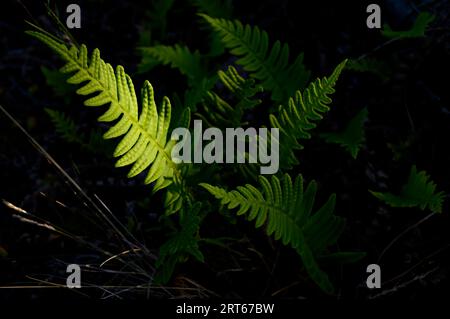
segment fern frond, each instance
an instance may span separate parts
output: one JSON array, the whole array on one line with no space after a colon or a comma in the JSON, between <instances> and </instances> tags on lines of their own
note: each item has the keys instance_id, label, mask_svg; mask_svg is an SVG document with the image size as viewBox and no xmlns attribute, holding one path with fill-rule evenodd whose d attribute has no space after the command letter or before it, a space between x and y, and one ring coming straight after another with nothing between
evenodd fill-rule
<instances>
[{"instance_id":1,"label":"fern frond","mask_svg":"<svg viewBox=\"0 0 450 319\"><path fill-rule=\"evenodd\" d=\"M248 221L255 220L255 227L266 225L266 231L269 236L273 235L276 240L281 240L283 244L291 246L301 257L306 270L315 283L324 291L328 293L333 292L333 287L326 273L322 271L316 261L316 257L324 253L325 249L336 242L344 227L344 219L333 215L335 203L335 194L331 195L324 205L315 212L313 210L317 186L314 181L310 182L304 191L302 175L298 176L293 183L289 175L285 174L281 181L273 174L271 182L262 175L259 180L263 192L251 185L240 186L235 190L228 192L222 188L203 183L199 184L217 198L221 200L221 204L227 205L228 209L238 209L237 215L245 215Z\"/></svg>"},{"instance_id":2,"label":"fern frond","mask_svg":"<svg viewBox=\"0 0 450 319\"><path fill-rule=\"evenodd\" d=\"M48 109L50 108L45 108L46 113L48 114L55 127L56 131L62 136L62 138L69 142L76 142L82 144L83 142L83 136L78 133L77 127L74 121L62 112L56 110Z\"/></svg>"},{"instance_id":3,"label":"fern frond","mask_svg":"<svg viewBox=\"0 0 450 319\"><path fill-rule=\"evenodd\" d=\"M159 113L155 102L153 88L149 82L145 81L141 91L142 105L140 113L132 79L125 72L122 66L117 66L115 74L111 65L101 59L99 50L95 49L89 59L86 46L82 45L79 49L74 46L68 47L39 32L27 31L28 34L43 42L60 55L66 64L61 68L61 72L74 74L66 81L72 84L83 84L76 92L81 95L94 95L83 103L87 106L97 106L108 105L108 109L98 120L102 122L116 122L104 135L105 139L121 137L121 140L115 150L114 156L119 157L116 167L133 165L127 177L133 177L148 169L145 184L155 182L154 191L165 187L172 183L175 176L178 172L175 164L171 159L170 151L175 142L171 140L167 141L168 132L171 116L171 105L168 98L164 97Z\"/></svg>"},{"instance_id":4,"label":"fern frond","mask_svg":"<svg viewBox=\"0 0 450 319\"><path fill-rule=\"evenodd\" d=\"M63 74L57 70L52 70L42 66L41 70L46 80L47 85L49 85L52 89L56 96L62 97L68 102L67 98L69 94L71 94L75 92L74 88L65 81L69 78L66 74Z\"/></svg>"},{"instance_id":5,"label":"fern frond","mask_svg":"<svg viewBox=\"0 0 450 319\"><path fill-rule=\"evenodd\" d=\"M382 80L385 81L389 79L392 72L389 68L387 64L383 61L374 58L367 57L360 59L350 59L346 65L346 69L358 72L366 72L371 73L377 76Z\"/></svg>"},{"instance_id":6,"label":"fern frond","mask_svg":"<svg viewBox=\"0 0 450 319\"><path fill-rule=\"evenodd\" d=\"M199 12L206 14L211 17L216 18L230 18L233 10L232 1L228 0L191 0L192 4L198 8Z\"/></svg>"},{"instance_id":7,"label":"fern frond","mask_svg":"<svg viewBox=\"0 0 450 319\"><path fill-rule=\"evenodd\" d=\"M287 44L282 44L278 40L269 51L269 40L267 32L261 30L256 26L252 27L248 25L243 26L241 22L214 18L204 14L198 14L203 17L222 38L223 43L230 53L239 57L236 63L243 66L244 70L250 73L251 76L261 81L263 88L272 92L272 99L275 101L283 101L292 96L295 91L304 87L309 79L309 71L306 70L303 64L303 54L298 55L294 63L289 65L289 48Z\"/></svg>"},{"instance_id":8,"label":"fern frond","mask_svg":"<svg viewBox=\"0 0 450 319\"><path fill-rule=\"evenodd\" d=\"M150 45L152 41L152 36L156 34L158 39L162 39L167 35L166 28L168 19L168 15L169 11L173 8L174 0L153 0L148 3L149 6L145 13L146 18L142 26L139 35L140 39L139 40L139 45Z\"/></svg>"},{"instance_id":9,"label":"fern frond","mask_svg":"<svg viewBox=\"0 0 450 319\"><path fill-rule=\"evenodd\" d=\"M436 184L432 181L425 171L417 171L416 166L412 166L407 183L403 187L400 195L395 195L391 193L386 193L371 191L369 190L370 193L392 207L418 207L424 211L427 207L433 212L438 213L442 213L442 206L445 196L444 192L436 192Z\"/></svg>"},{"instance_id":10,"label":"fern frond","mask_svg":"<svg viewBox=\"0 0 450 319\"><path fill-rule=\"evenodd\" d=\"M175 46L158 45L151 47L143 47L139 49L143 58L148 64L153 58L154 62L149 64L154 65L160 64L165 65L169 65L173 68L177 69L188 78L190 84L194 84L197 81L207 76L205 69L201 61L201 54L197 51L191 52L188 47L176 44ZM143 69L143 65L141 64L138 66L139 72L148 71L148 69Z\"/></svg>"},{"instance_id":11,"label":"fern frond","mask_svg":"<svg viewBox=\"0 0 450 319\"><path fill-rule=\"evenodd\" d=\"M365 140L365 135L364 124L368 117L368 112L367 108L363 108L356 116L352 118L347 126L343 132L333 133L326 133L320 134L327 142L331 143L335 143L340 145L349 152L354 159L357 157L359 150Z\"/></svg>"},{"instance_id":12,"label":"fern frond","mask_svg":"<svg viewBox=\"0 0 450 319\"><path fill-rule=\"evenodd\" d=\"M254 107L262 102L260 99L255 99L254 96L258 93L263 91L263 87L256 85L254 79L246 79L241 76L234 66L229 65L226 71L219 70L218 73L219 79L230 92L239 99L239 101L235 108L239 109L244 110L253 108Z\"/></svg>"},{"instance_id":13,"label":"fern frond","mask_svg":"<svg viewBox=\"0 0 450 319\"><path fill-rule=\"evenodd\" d=\"M193 205L186 208L180 216L180 223L181 229L173 234L169 240L163 244L160 248L159 256L156 262L156 266L159 271L156 277L155 281L162 284L166 283L170 278L177 263L188 255L193 256L198 262L204 262L204 257L201 251L200 251L198 243L200 238L198 234L200 226L201 220L200 214L201 204L197 202Z\"/></svg>"},{"instance_id":14,"label":"fern frond","mask_svg":"<svg viewBox=\"0 0 450 319\"><path fill-rule=\"evenodd\" d=\"M221 18L230 19L232 16L233 6L231 0L191 0L192 4L197 8L198 12L206 14L211 17L216 18ZM216 32L210 31L209 41L209 45L210 49L207 55L213 57L223 54L225 49L220 37ZM202 24L203 28L207 28L207 22L202 19Z\"/></svg>"},{"instance_id":15,"label":"fern frond","mask_svg":"<svg viewBox=\"0 0 450 319\"><path fill-rule=\"evenodd\" d=\"M329 105L332 101L329 96L335 92L334 87L340 75L346 64L346 60L337 66L333 72L329 77L319 78L309 84L303 93L297 91L294 97L290 98L287 106L279 105L278 115L270 114L270 120L271 126L280 130L280 166L283 168L290 168L294 165L299 164L293 151L304 148L298 141L300 139L309 139L311 136L309 131L317 126L314 122L322 119L322 114L330 110Z\"/></svg>"},{"instance_id":16,"label":"fern frond","mask_svg":"<svg viewBox=\"0 0 450 319\"><path fill-rule=\"evenodd\" d=\"M413 25L409 30L401 31L393 31L389 25L385 24L382 31L382 35L388 38L413 38L424 37L429 24L435 19L435 16L428 12L420 12L415 21Z\"/></svg>"},{"instance_id":17,"label":"fern frond","mask_svg":"<svg viewBox=\"0 0 450 319\"><path fill-rule=\"evenodd\" d=\"M210 126L219 127L238 127L246 124L241 121L245 111L253 108L261 103L261 99L255 98L255 95L263 90L262 86L255 85L254 79L246 79L241 76L234 66L229 66L226 71L220 70L218 72L218 77L221 83L238 101L234 103L223 100L216 92L208 91L203 97L203 113L197 115Z\"/></svg>"}]
</instances>

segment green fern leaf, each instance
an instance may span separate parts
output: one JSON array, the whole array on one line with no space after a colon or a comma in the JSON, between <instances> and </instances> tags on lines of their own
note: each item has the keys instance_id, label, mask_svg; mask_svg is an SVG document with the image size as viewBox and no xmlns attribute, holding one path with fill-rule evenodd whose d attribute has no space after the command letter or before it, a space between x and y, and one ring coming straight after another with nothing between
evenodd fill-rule
<instances>
[{"instance_id":1,"label":"green fern leaf","mask_svg":"<svg viewBox=\"0 0 450 319\"><path fill-rule=\"evenodd\" d=\"M68 78L67 74L63 74L57 70L52 70L42 66L41 70L46 80L47 85L51 86L56 96L63 97L65 100L65 102L68 102L68 98L69 94L75 93L74 87L65 82Z\"/></svg>"},{"instance_id":2,"label":"green fern leaf","mask_svg":"<svg viewBox=\"0 0 450 319\"><path fill-rule=\"evenodd\" d=\"M259 99L255 99L254 96L258 93L263 91L263 87L256 85L254 79L246 79L241 76L234 66L229 66L226 71L219 70L218 75L219 79L230 92L240 100L236 105L236 109L243 110L250 109L263 102Z\"/></svg>"},{"instance_id":3,"label":"green fern leaf","mask_svg":"<svg viewBox=\"0 0 450 319\"><path fill-rule=\"evenodd\" d=\"M247 124L242 122L242 118L245 111L252 108L261 103L261 100L254 97L257 93L263 90L261 86L256 86L253 79L244 79L233 66L229 66L226 71L218 70L218 76L221 82L234 97L238 100L236 104L232 106L215 92L209 91L203 96L203 113L197 115L210 126L227 128L225 127L237 127Z\"/></svg>"},{"instance_id":4,"label":"green fern leaf","mask_svg":"<svg viewBox=\"0 0 450 319\"><path fill-rule=\"evenodd\" d=\"M199 12L206 14L211 17L216 18L221 18L230 19L232 15L233 7L231 0L191 0L192 4L196 7ZM209 51L207 55L213 57L223 54L225 49L220 37L216 32L210 32L209 47L210 47ZM206 28L208 23L202 19L202 24Z\"/></svg>"},{"instance_id":5,"label":"green fern leaf","mask_svg":"<svg viewBox=\"0 0 450 319\"><path fill-rule=\"evenodd\" d=\"M197 105L209 89L213 87L216 81L216 76L210 77L205 68L205 64L199 51L191 52L188 47L178 45L172 46L156 45L158 46L140 48L142 59L138 69L139 72L145 72L160 64L165 65L169 65L173 68L179 70L187 79L189 88L185 93L184 104L189 107L195 110Z\"/></svg>"},{"instance_id":6,"label":"green fern leaf","mask_svg":"<svg viewBox=\"0 0 450 319\"><path fill-rule=\"evenodd\" d=\"M216 18L225 18L227 19L231 17L233 8L232 1L228 0L191 0L194 6L196 6L200 12L204 13L211 17Z\"/></svg>"},{"instance_id":7,"label":"green fern leaf","mask_svg":"<svg viewBox=\"0 0 450 319\"><path fill-rule=\"evenodd\" d=\"M183 210L183 212L180 216L180 223L181 229L173 234L169 240L160 247L159 257L156 262L156 267L158 271L155 281L162 284L166 283L172 275L176 263L185 259L187 255L192 255L198 262L204 262L204 257L199 248L198 244L200 237L198 236L201 220L200 214L201 204L197 202L193 206Z\"/></svg>"},{"instance_id":8,"label":"green fern leaf","mask_svg":"<svg viewBox=\"0 0 450 319\"><path fill-rule=\"evenodd\" d=\"M403 187L400 195L395 195L391 193L386 193L371 191L369 190L370 193L392 207L418 207L423 210L427 208L436 213L442 213L442 206L445 196L444 192L436 192L436 184L432 181L425 171L417 172L416 166L412 166L407 183Z\"/></svg>"},{"instance_id":9,"label":"green fern leaf","mask_svg":"<svg viewBox=\"0 0 450 319\"><path fill-rule=\"evenodd\" d=\"M285 174L281 182L274 174L270 182L262 175L259 180L263 193L253 186L249 184L228 192L222 188L203 183L199 184L217 198L221 200L221 204L227 205L228 209L238 209L237 215L245 215L249 221L254 220L256 228L266 225L266 231L269 236L273 235L276 240L281 240L284 245L288 245L295 249L301 257L306 270L310 276L322 290L328 293L332 293L333 287L326 273L322 271L316 261L316 257L322 255L327 247L335 243L343 230L345 222L343 218L332 215L335 204L335 194L331 195L325 204L313 213L313 208L317 186L314 181L310 182L304 191L302 175L298 176L293 183L289 175Z\"/></svg>"},{"instance_id":10,"label":"green fern leaf","mask_svg":"<svg viewBox=\"0 0 450 319\"><path fill-rule=\"evenodd\" d=\"M309 71L306 70L303 64L303 54L299 55L293 64L289 65L289 48L287 44L282 44L278 40L269 51L269 39L266 31L261 31L257 26L253 27L247 25L243 26L241 22L214 18L204 14L198 14L203 17L222 38L223 43L227 49L229 49L231 54L240 57L236 63L243 66L244 70L250 73L251 76L261 81L263 88L272 92L272 99L275 101L283 101L292 96L295 90L303 88L306 84L309 78Z\"/></svg>"},{"instance_id":11,"label":"green fern leaf","mask_svg":"<svg viewBox=\"0 0 450 319\"><path fill-rule=\"evenodd\" d=\"M271 114L270 119L271 126L280 130L280 166L283 168L290 168L294 165L299 163L293 151L304 148L298 141L298 139L309 139L311 136L309 131L317 126L314 122L322 119L322 114L330 110L329 105L332 101L329 96L335 92L334 87L340 75L346 64L346 59L336 67L332 74L328 77L320 78L310 83L303 93L297 91L294 98L290 98L287 106L279 105L278 116Z\"/></svg>"},{"instance_id":12,"label":"green fern leaf","mask_svg":"<svg viewBox=\"0 0 450 319\"><path fill-rule=\"evenodd\" d=\"M76 92L81 95L95 95L84 102L85 106L100 106L108 104L108 109L98 120L102 122L116 122L104 135L105 139L121 137L121 140L115 150L114 156L119 157L116 167L133 165L127 177L133 177L148 169L145 181L146 185L155 181L154 192L171 184L178 173L176 165L171 159L171 149L175 142L171 140L167 141L168 132L171 116L171 105L169 99L165 96L158 112L154 99L153 86L146 80L141 91L142 99L141 113L139 114L138 104L132 80L125 72L122 66L117 66L115 74L112 67L101 59L99 50L95 49L89 59L86 46L82 45L79 49L73 45L69 48L64 44L40 32L27 31L28 34L43 42L60 55L66 64L61 68L61 72L74 74L66 81L72 84L83 84Z\"/></svg>"},{"instance_id":13,"label":"green fern leaf","mask_svg":"<svg viewBox=\"0 0 450 319\"><path fill-rule=\"evenodd\" d=\"M182 74L186 76L191 84L207 76L204 66L201 61L201 54L197 51L191 52L188 47L176 44L174 46L158 45L151 47L143 47L139 49L144 60L151 65L159 65L157 64L169 65L173 68L178 69ZM138 67L139 72L143 72L150 71L142 63ZM154 62L150 63L153 58Z\"/></svg>"},{"instance_id":14,"label":"green fern leaf","mask_svg":"<svg viewBox=\"0 0 450 319\"><path fill-rule=\"evenodd\" d=\"M366 121L368 116L368 112L367 108L363 108L354 118L352 118L347 126L343 132L335 133L324 133L319 136L323 137L328 143L335 143L340 145L349 152L354 159L356 159L360 148L365 141L365 137L364 124Z\"/></svg>"},{"instance_id":15,"label":"green fern leaf","mask_svg":"<svg viewBox=\"0 0 450 319\"><path fill-rule=\"evenodd\" d=\"M424 37L429 24L435 19L435 16L428 12L421 12L417 17L411 29L403 31L393 31L389 25L385 24L382 31L382 35L388 38L413 38Z\"/></svg>"},{"instance_id":16,"label":"green fern leaf","mask_svg":"<svg viewBox=\"0 0 450 319\"><path fill-rule=\"evenodd\" d=\"M379 77L382 81L386 81L390 78L392 71L387 64L383 61L374 58L366 57L361 59L350 59L347 64L346 67L347 70L351 70L357 72L366 72L371 73Z\"/></svg>"},{"instance_id":17,"label":"green fern leaf","mask_svg":"<svg viewBox=\"0 0 450 319\"><path fill-rule=\"evenodd\" d=\"M74 121L68 117L62 112L46 108L45 109L46 113L48 114L55 127L56 131L62 136L62 138L68 142L74 142L82 144L84 137L78 133L77 127Z\"/></svg>"},{"instance_id":18,"label":"green fern leaf","mask_svg":"<svg viewBox=\"0 0 450 319\"><path fill-rule=\"evenodd\" d=\"M166 28L168 20L168 15L169 11L173 8L174 0L154 0L149 3L149 8L145 11L146 18L143 24L140 29L139 38L139 45L150 45L152 41L152 37L156 34L158 39L162 39L167 35Z\"/></svg>"}]
</instances>

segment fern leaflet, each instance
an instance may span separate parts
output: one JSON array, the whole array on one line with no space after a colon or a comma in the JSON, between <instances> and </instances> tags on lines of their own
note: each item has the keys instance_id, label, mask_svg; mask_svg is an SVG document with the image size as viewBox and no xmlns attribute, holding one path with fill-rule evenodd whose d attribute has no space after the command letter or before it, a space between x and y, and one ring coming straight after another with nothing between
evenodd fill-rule
<instances>
[{"instance_id":1,"label":"fern leaflet","mask_svg":"<svg viewBox=\"0 0 450 319\"><path fill-rule=\"evenodd\" d=\"M57 70L52 70L42 66L41 69L42 72L45 77L47 85L51 86L56 96L63 97L65 101L68 105L68 98L69 94L75 93L74 87L69 84L65 82L68 78L67 74L63 74Z\"/></svg>"},{"instance_id":2,"label":"fern leaflet","mask_svg":"<svg viewBox=\"0 0 450 319\"><path fill-rule=\"evenodd\" d=\"M188 47L176 44L174 46L158 45L151 47L144 47L140 48L143 59L152 66L159 64L168 65L179 70L184 75L188 78L190 84L195 84L195 82L207 76L206 72L201 62L201 54L197 51L191 52ZM150 71L148 70L150 69L141 63L138 68L140 72Z\"/></svg>"},{"instance_id":3,"label":"fern leaflet","mask_svg":"<svg viewBox=\"0 0 450 319\"><path fill-rule=\"evenodd\" d=\"M319 136L323 137L328 143L335 143L340 145L349 152L355 160L362 144L365 140L364 124L368 116L368 112L367 108L363 108L354 118L352 118L347 126L343 132L333 133L324 133Z\"/></svg>"},{"instance_id":4,"label":"fern leaflet","mask_svg":"<svg viewBox=\"0 0 450 319\"><path fill-rule=\"evenodd\" d=\"M350 59L347 64L346 69L351 70L357 72L366 72L371 73L379 77L382 81L386 81L390 78L392 71L386 63L380 60L374 58L367 57L359 59Z\"/></svg>"},{"instance_id":5,"label":"fern leaflet","mask_svg":"<svg viewBox=\"0 0 450 319\"><path fill-rule=\"evenodd\" d=\"M438 213L442 213L442 206L445 195L444 192L436 192L436 184L432 181L425 171L418 172L415 166L412 166L407 183L403 187L400 195L395 195L391 193L386 193L371 191L369 190L370 193L392 207L420 207L420 209L424 210L428 208L433 212Z\"/></svg>"},{"instance_id":6,"label":"fern leaflet","mask_svg":"<svg viewBox=\"0 0 450 319\"><path fill-rule=\"evenodd\" d=\"M163 284L169 280L177 263L189 254L202 263L204 261L204 257L198 246L199 238L198 234L201 220L199 213L200 213L201 205L199 202L184 210L180 217L180 223L181 229L173 234L171 238L160 247L159 258L157 259L156 266L159 271L155 279L156 282Z\"/></svg>"},{"instance_id":7,"label":"fern leaflet","mask_svg":"<svg viewBox=\"0 0 450 319\"><path fill-rule=\"evenodd\" d=\"M393 31L389 25L385 24L382 31L382 35L389 38L413 38L424 37L429 24L435 19L435 16L428 12L420 12L415 21L413 25L409 30L403 31Z\"/></svg>"},{"instance_id":8,"label":"fern leaflet","mask_svg":"<svg viewBox=\"0 0 450 319\"><path fill-rule=\"evenodd\" d=\"M79 134L77 130L77 127L75 123L71 118L67 117L64 113L59 111L46 108L45 111L49 116L54 125L56 130L66 141L71 142L75 142L80 144L84 144L83 143L84 136Z\"/></svg>"},{"instance_id":9,"label":"fern leaflet","mask_svg":"<svg viewBox=\"0 0 450 319\"><path fill-rule=\"evenodd\" d=\"M269 39L266 31L262 31L256 26L252 27L248 25L243 26L241 22L215 18L209 16L204 14L198 14L203 17L222 38L223 45L230 50L230 53L239 57L236 63L243 66L244 70L250 73L251 76L261 81L263 88L272 92L272 99L275 101L283 101L292 96L295 91L305 86L309 78L309 71L306 70L303 64L303 54L298 55L294 63L289 66L289 48L287 44L282 44L278 40L269 51Z\"/></svg>"},{"instance_id":10,"label":"fern leaflet","mask_svg":"<svg viewBox=\"0 0 450 319\"><path fill-rule=\"evenodd\" d=\"M64 44L40 32L32 31L27 31L28 34L43 42L60 55L67 64L59 70L63 73L75 73L66 82L73 84L84 84L76 92L81 95L96 94L83 103L87 106L101 106L109 103L109 108L98 120L102 122L116 122L104 135L105 139L122 137L114 152L114 157L120 157L116 163L117 167L134 164L127 177L133 177L148 169L145 181L146 185L155 181L154 191L164 188L173 182L174 178L179 174L176 166L171 159L170 151L175 142L171 140L167 141L168 132L171 116L171 105L169 99L165 96L158 112L154 98L153 86L146 80L141 91L142 99L142 107L140 115L133 83L131 79L125 72L122 66L117 66L115 74L111 65L101 60L99 50L95 49L89 59L86 46L82 45L79 49L75 46L68 47Z\"/></svg>"},{"instance_id":11,"label":"fern leaflet","mask_svg":"<svg viewBox=\"0 0 450 319\"><path fill-rule=\"evenodd\" d=\"M270 182L262 174L259 179L263 194L255 187L249 184L228 192L222 188L203 183L201 185L230 209L238 208L237 215L247 214L246 218L250 221L255 220L256 228L266 224L266 231L269 236L274 235L275 240L281 240L284 245L290 245L301 257L306 270L315 283L325 292L332 293L333 287L326 273L322 271L316 261L316 257L322 255L328 246L335 243L343 230L345 222L343 218L332 215L335 204L335 194L331 195L325 204L313 214L313 207L317 186L314 181L310 182L304 191L302 175L298 176L293 183L289 175L285 174L281 181L273 174Z\"/></svg>"},{"instance_id":12,"label":"fern leaflet","mask_svg":"<svg viewBox=\"0 0 450 319\"><path fill-rule=\"evenodd\" d=\"M298 139L307 139L311 137L308 131L316 127L316 124L312 122L323 119L321 114L329 111L329 105L332 101L329 96L335 92L334 87L340 75L346 64L347 59L337 66L333 72L329 77L319 78L309 84L303 93L297 91L294 97L289 99L287 107L283 105L279 106L278 117L271 113L270 118L271 126L280 130L280 166L284 168L290 168L298 163L294 150L304 148L299 144Z\"/></svg>"},{"instance_id":13,"label":"fern leaflet","mask_svg":"<svg viewBox=\"0 0 450 319\"><path fill-rule=\"evenodd\" d=\"M250 109L263 102L259 99L254 99L254 96L259 92L263 92L263 87L255 85L254 79L246 79L241 76L234 66L229 66L226 71L218 70L218 76L220 80L227 88L231 92L239 99L239 101L235 108L242 110Z\"/></svg>"}]
</instances>

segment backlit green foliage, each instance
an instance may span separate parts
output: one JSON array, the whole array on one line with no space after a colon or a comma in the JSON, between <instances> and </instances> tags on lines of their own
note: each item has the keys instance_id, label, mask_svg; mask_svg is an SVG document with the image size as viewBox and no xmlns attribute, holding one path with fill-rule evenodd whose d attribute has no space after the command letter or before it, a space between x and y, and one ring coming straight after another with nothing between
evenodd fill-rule
<instances>
[{"instance_id":1,"label":"backlit green foliage","mask_svg":"<svg viewBox=\"0 0 450 319\"><path fill-rule=\"evenodd\" d=\"M183 212L180 216L180 230L174 232L169 240L160 247L159 257L157 261L156 266L159 271L154 280L158 283L167 283L171 276L176 265L179 261L183 261L189 255L193 256L197 261L204 262L204 257L199 248L199 231L201 219L200 217L201 203L197 203L190 207L188 205L188 209L183 209Z\"/></svg>"},{"instance_id":2,"label":"backlit green foliage","mask_svg":"<svg viewBox=\"0 0 450 319\"><path fill-rule=\"evenodd\" d=\"M415 166L412 166L408 180L403 187L401 192L398 196L391 193L385 193L372 191L368 191L373 195L387 204L393 207L418 207L423 210L428 208L433 212L438 213L442 213L442 206L445 196L444 192L436 192L436 184L432 181L425 171L418 172Z\"/></svg>"},{"instance_id":3,"label":"backlit green foliage","mask_svg":"<svg viewBox=\"0 0 450 319\"><path fill-rule=\"evenodd\" d=\"M154 98L153 88L147 80L141 90L142 106L139 114L138 104L132 80L125 72L122 66L118 66L115 73L110 64L105 63L100 57L99 49L95 49L89 59L86 45L78 48L73 45L69 48L64 44L47 35L40 32L28 31L28 33L43 42L60 55L66 63L60 72L73 74L67 81L72 84L84 84L76 92L81 95L95 95L84 102L85 106L99 106L108 105L108 109L98 120L104 122L114 122L114 125L103 135L106 139L122 137L114 153L114 157L120 157L116 164L117 167L133 164L128 176L133 177L148 169L145 184L155 182L154 191L165 187L172 183L177 173L177 168L171 159L170 151L175 141L167 141L168 132L171 116L171 105L169 99L165 96L158 112Z\"/></svg>"},{"instance_id":4,"label":"backlit green foliage","mask_svg":"<svg viewBox=\"0 0 450 319\"><path fill-rule=\"evenodd\" d=\"M424 37L429 24L435 19L435 16L428 12L421 12L417 17L413 25L409 30L401 31L393 31L389 25L385 24L382 31L382 35L389 38L413 38Z\"/></svg>"},{"instance_id":5,"label":"backlit green foliage","mask_svg":"<svg viewBox=\"0 0 450 319\"><path fill-rule=\"evenodd\" d=\"M299 254L308 273L321 289L328 293L333 293L333 287L326 273L319 268L316 257L325 254L328 247L336 242L344 228L345 222L343 218L333 215L335 203L335 194L331 195L323 206L314 211L317 184L312 180L304 190L302 175L298 175L293 183L291 177L286 173L280 181L274 174L270 181L263 176L259 177L261 191L255 186L248 184L228 192L222 188L205 184L200 184L230 209L238 209L236 215L245 215L246 219L255 222L256 227L266 226L267 235L273 235L276 240L281 240L284 245L289 245Z\"/></svg>"},{"instance_id":6,"label":"backlit green foliage","mask_svg":"<svg viewBox=\"0 0 450 319\"><path fill-rule=\"evenodd\" d=\"M303 148L298 139L307 139L311 137L309 131L317 126L313 123L322 119L322 114L330 110L329 105L332 101L329 96L335 92L334 87L341 73L345 66L346 60L338 65L329 77L319 78L309 84L309 86L302 92L296 91L295 95L289 99L287 106L281 105L278 110L278 115L271 114L270 117L271 126L280 129L280 165L284 168L290 168L298 163L294 150Z\"/></svg>"},{"instance_id":7,"label":"backlit green foliage","mask_svg":"<svg viewBox=\"0 0 450 319\"><path fill-rule=\"evenodd\" d=\"M189 254L202 262L204 258L198 247L201 209L212 209L208 199L202 201L195 188L199 183L230 209L239 208L238 215L246 214L248 220L255 220L257 228L266 225L266 234L293 248L300 255L305 269L314 282L325 292L333 293L333 286L327 275L319 266L319 261L336 261L342 263L355 261L362 257L362 253L344 252L329 253L329 247L335 244L344 227L344 219L334 215L335 195L331 195L323 205L314 210L317 185L313 180L303 189L303 179L300 174L293 182L287 173L281 180L274 175L270 180L257 174L251 165L237 165L245 178L258 179L260 183L259 189L249 184L228 192L219 187L201 182L220 176L220 166L197 167L193 164L175 165L171 159L171 149L176 141L168 141L169 134L175 127L189 127L190 117L190 107L201 101L203 108L195 113L209 124L220 127L235 127L248 125L246 116L263 103L263 95L258 95L265 90L271 93L271 100L283 103L276 114L270 114L270 126L280 129L280 158L282 168L287 169L298 163L295 152L302 147L298 140L302 138L310 138L310 131L329 109L330 97L346 61L339 64L330 76L315 80L305 88L309 75L302 63L303 55L299 55L293 64L289 64L289 47L277 41L270 49L267 33L257 27L243 26L240 22L218 19L202 14L203 18L212 26L231 53L238 56L237 64L243 67L244 72L231 65L217 72L217 76L209 76L199 52L191 52L187 47L178 45L170 46L157 45L142 50L149 65L164 64L177 69L187 77L189 86L183 102L175 95L178 122L171 122L171 102L164 96L161 106L157 109L152 86L145 80L141 93L141 104L139 108L132 80L119 65L116 70L102 60L98 48L89 57L85 46L69 48L61 41L45 33L32 31L27 32L46 44L60 55L66 63L60 72L71 75L69 83L82 85L76 92L81 95L88 95L85 106L108 106L107 112L98 119L104 122L113 122L112 126L104 135L105 139L121 137L113 156L119 157L116 166L133 165L128 176L133 177L147 169L145 183L154 183L154 190L165 188L163 203L165 219L176 212L180 222L180 228L160 249L156 281L162 283L168 281L177 263L185 260ZM63 117L57 121L73 132L75 128ZM217 78L221 82L212 90Z\"/></svg>"},{"instance_id":8,"label":"backlit green foliage","mask_svg":"<svg viewBox=\"0 0 450 319\"><path fill-rule=\"evenodd\" d=\"M241 22L214 18L204 14L200 14L221 37L226 48L229 49L231 54L239 57L236 63L243 66L244 70L250 73L251 76L260 81L264 89L272 92L272 99L279 102L284 101L294 94L295 91L305 86L309 78L310 74L305 68L303 64L303 54L298 55L293 64L289 64L289 48L287 44L283 44L279 41L276 41L273 46L269 49L269 38L267 32L261 30L256 26L252 27L248 25L243 26Z\"/></svg>"},{"instance_id":9,"label":"backlit green foliage","mask_svg":"<svg viewBox=\"0 0 450 319\"><path fill-rule=\"evenodd\" d=\"M351 119L344 131L336 133L324 133L320 135L328 142L331 143L335 143L340 145L349 152L354 159L356 159L360 148L365 140L365 135L364 124L366 121L368 116L368 112L367 108L363 108L355 117Z\"/></svg>"}]
</instances>

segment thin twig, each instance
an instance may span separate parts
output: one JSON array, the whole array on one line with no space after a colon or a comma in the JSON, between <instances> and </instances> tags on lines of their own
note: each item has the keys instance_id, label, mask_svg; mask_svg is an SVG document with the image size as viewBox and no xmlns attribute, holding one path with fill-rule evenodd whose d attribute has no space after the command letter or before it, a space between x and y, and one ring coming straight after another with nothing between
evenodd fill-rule
<instances>
[{"instance_id":1,"label":"thin twig","mask_svg":"<svg viewBox=\"0 0 450 319\"><path fill-rule=\"evenodd\" d=\"M378 259L378 262L376 263L379 263L386 252L395 242L405 234L411 230L415 228L436 214L437 213L433 212L431 213L420 220L414 224L410 226L403 231L394 238L386 247L381 253Z\"/></svg>"}]
</instances>

